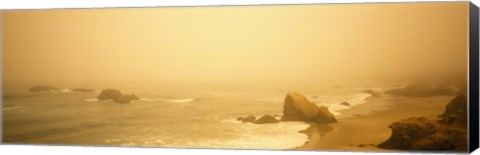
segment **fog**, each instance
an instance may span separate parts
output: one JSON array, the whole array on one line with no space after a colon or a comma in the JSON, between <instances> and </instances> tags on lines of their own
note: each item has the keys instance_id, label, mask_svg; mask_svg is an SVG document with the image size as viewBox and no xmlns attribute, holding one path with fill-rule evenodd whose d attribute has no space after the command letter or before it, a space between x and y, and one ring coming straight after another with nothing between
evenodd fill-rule
<instances>
[{"instance_id":1,"label":"fog","mask_svg":"<svg viewBox=\"0 0 480 155\"><path fill-rule=\"evenodd\" d=\"M313 85L325 83L338 84L345 84L367 82L456 82L466 79L467 68L468 2L448 2L443 3L403 3L304 5L258 6L190 7L95 9L41 10L2 11L3 63L3 81L4 89L12 89L40 84L62 87L99 87L136 84L149 85L207 83L257 86L262 85Z\"/></svg>"}]
</instances>

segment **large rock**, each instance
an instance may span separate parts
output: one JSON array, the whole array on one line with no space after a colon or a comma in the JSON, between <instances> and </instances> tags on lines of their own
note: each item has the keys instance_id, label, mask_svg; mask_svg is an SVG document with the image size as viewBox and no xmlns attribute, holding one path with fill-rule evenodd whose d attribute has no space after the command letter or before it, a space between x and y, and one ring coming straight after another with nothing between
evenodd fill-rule
<instances>
[{"instance_id":1,"label":"large rock","mask_svg":"<svg viewBox=\"0 0 480 155\"><path fill-rule=\"evenodd\" d=\"M274 117L270 115L263 115L263 116L258 119L259 120L254 121L255 124L265 124L274 123L278 123L279 121Z\"/></svg>"},{"instance_id":2,"label":"large rock","mask_svg":"<svg viewBox=\"0 0 480 155\"><path fill-rule=\"evenodd\" d=\"M315 104L310 102L302 95L298 93L294 92L292 93L288 93L285 99L284 104L284 108L283 113L282 120L287 121L300 121L320 123L330 123L337 122L333 114L329 112L328 108L323 106L319 108Z\"/></svg>"},{"instance_id":3,"label":"large rock","mask_svg":"<svg viewBox=\"0 0 480 155\"><path fill-rule=\"evenodd\" d=\"M459 95L452 100L447 106L446 111L439 117L442 118L433 120L422 117L415 117L403 120L393 123L388 127L392 129L392 133L390 138L384 142L378 145L378 147L388 149L417 150L433 150L437 151L444 150L467 151L466 109L466 97Z\"/></svg>"},{"instance_id":4,"label":"large rock","mask_svg":"<svg viewBox=\"0 0 480 155\"><path fill-rule=\"evenodd\" d=\"M121 103L128 103L134 100L139 100L139 98L133 94L129 95L123 95L119 90L111 89L104 89L97 98L99 100L113 100L114 102Z\"/></svg>"},{"instance_id":5,"label":"large rock","mask_svg":"<svg viewBox=\"0 0 480 155\"><path fill-rule=\"evenodd\" d=\"M29 89L31 90L28 91L33 92L38 92L47 91L58 90L58 88L52 87L51 86L37 85L39 86L35 86Z\"/></svg>"}]
</instances>

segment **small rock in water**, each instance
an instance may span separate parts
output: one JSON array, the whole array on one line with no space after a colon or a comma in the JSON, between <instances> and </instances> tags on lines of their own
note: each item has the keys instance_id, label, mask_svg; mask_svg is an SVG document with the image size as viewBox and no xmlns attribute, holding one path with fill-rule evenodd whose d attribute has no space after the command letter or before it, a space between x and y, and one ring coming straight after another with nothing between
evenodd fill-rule
<instances>
[{"instance_id":1,"label":"small rock in water","mask_svg":"<svg viewBox=\"0 0 480 155\"><path fill-rule=\"evenodd\" d=\"M99 100L112 100L117 103L128 103L134 100L139 100L140 98L133 94L129 95L123 95L119 90L111 89L104 89L97 98Z\"/></svg>"},{"instance_id":2,"label":"small rock in water","mask_svg":"<svg viewBox=\"0 0 480 155\"><path fill-rule=\"evenodd\" d=\"M35 86L29 89L31 90L28 91L33 92L40 92L45 91L58 90L58 88L53 87L49 86L40 85L36 86Z\"/></svg>"},{"instance_id":3,"label":"small rock in water","mask_svg":"<svg viewBox=\"0 0 480 155\"><path fill-rule=\"evenodd\" d=\"M84 93L88 92L92 92L96 90L94 89L80 88L75 88L71 91L78 92L86 92Z\"/></svg>"},{"instance_id":4,"label":"small rock in water","mask_svg":"<svg viewBox=\"0 0 480 155\"><path fill-rule=\"evenodd\" d=\"M263 115L263 116L258 119L259 120L254 121L255 124L263 124L274 123L278 123L279 121L274 117L270 115Z\"/></svg>"},{"instance_id":5,"label":"small rock in water","mask_svg":"<svg viewBox=\"0 0 480 155\"><path fill-rule=\"evenodd\" d=\"M248 116L242 120L243 123L250 122L254 122L256 119L256 117L252 115L250 115Z\"/></svg>"},{"instance_id":6,"label":"small rock in water","mask_svg":"<svg viewBox=\"0 0 480 155\"><path fill-rule=\"evenodd\" d=\"M240 121L242 121L246 118L242 117L239 117L235 120Z\"/></svg>"}]
</instances>

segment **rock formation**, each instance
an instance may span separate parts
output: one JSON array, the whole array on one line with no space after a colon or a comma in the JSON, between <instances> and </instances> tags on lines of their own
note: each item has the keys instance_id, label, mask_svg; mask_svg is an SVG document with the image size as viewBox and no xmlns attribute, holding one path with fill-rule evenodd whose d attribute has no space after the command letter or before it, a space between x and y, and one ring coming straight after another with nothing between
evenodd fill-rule
<instances>
[{"instance_id":1,"label":"rock formation","mask_svg":"<svg viewBox=\"0 0 480 155\"><path fill-rule=\"evenodd\" d=\"M235 120L240 121L241 121L245 119L244 117L239 117Z\"/></svg>"},{"instance_id":2,"label":"rock formation","mask_svg":"<svg viewBox=\"0 0 480 155\"><path fill-rule=\"evenodd\" d=\"M92 92L96 90L94 89L80 88L75 88L71 91L78 92Z\"/></svg>"},{"instance_id":3,"label":"rock formation","mask_svg":"<svg viewBox=\"0 0 480 155\"><path fill-rule=\"evenodd\" d=\"M457 95L446 107L446 111L441 115L438 117L442 118L445 123L457 123L466 124L467 122L467 97L463 95Z\"/></svg>"},{"instance_id":4,"label":"rock formation","mask_svg":"<svg viewBox=\"0 0 480 155\"><path fill-rule=\"evenodd\" d=\"M341 105L347 106L351 106L350 105L349 103L345 101L346 102L342 102Z\"/></svg>"},{"instance_id":5,"label":"rock formation","mask_svg":"<svg viewBox=\"0 0 480 155\"><path fill-rule=\"evenodd\" d=\"M39 86L35 86L29 89L31 90L28 91L33 92L38 92L47 91L58 90L58 88L52 87L51 86L37 85Z\"/></svg>"},{"instance_id":6,"label":"rock formation","mask_svg":"<svg viewBox=\"0 0 480 155\"><path fill-rule=\"evenodd\" d=\"M278 123L279 121L274 117L270 115L264 115L257 120L252 123L259 124L263 124L274 123Z\"/></svg>"},{"instance_id":7,"label":"rock formation","mask_svg":"<svg viewBox=\"0 0 480 155\"><path fill-rule=\"evenodd\" d=\"M465 96L459 95L452 100L446 107L446 111L440 116L440 119L433 120L422 117L415 117L399 121L394 123L389 126L392 130L392 134L390 138L384 142L378 145L378 147L388 149L419 150L446 150L467 151L467 135L466 126L467 120L466 114L467 106L467 101Z\"/></svg>"},{"instance_id":8,"label":"rock formation","mask_svg":"<svg viewBox=\"0 0 480 155\"><path fill-rule=\"evenodd\" d=\"M111 89L104 89L97 98L99 100L113 100L114 102L121 103L128 103L134 100L139 100L139 98L133 94L129 95L123 95L119 90Z\"/></svg>"},{"instance_id":9,"label":"rock formation","mask_svg":"<svg viewBox=\"0 0 480 155\"><path fill-rule=\"evenodd\" d=\"M300 121L320 123L332 123L337 121L333 114L332 115L326 106L318 107L313 103L309 102L304 96L298 93L292 92L294 93L288 93L286 97L284 102L284 106L283 115L281 120L288 121Z\"/></svg>"},{"instance_id":10,"label":"rock formation","mask_svg":"<svg viewBox=\"0 0 480 155\"><path fill-rule=\"evenodd\" d=\"M252 115L250 115L248 116L244 118L245 117L240 117L236 119L236 120L240 121L244 123L253 122L256 120L256 117Z\"/></svg>"},{"instance_id":11,"label":"rock formation","mask_svg":"<svg viewBox=\"0 0 480 155\"><path fill-rule=\"evenodd\" d=\"M410 97L421 97L440 96L444 96L455 95L455 91L452 88L443 86L435 86L425 85L419 84L421 85L409 85L403 88L397 88L389 90L388 89L385 93L395 96Z\"/></svg>"}]
</instances>

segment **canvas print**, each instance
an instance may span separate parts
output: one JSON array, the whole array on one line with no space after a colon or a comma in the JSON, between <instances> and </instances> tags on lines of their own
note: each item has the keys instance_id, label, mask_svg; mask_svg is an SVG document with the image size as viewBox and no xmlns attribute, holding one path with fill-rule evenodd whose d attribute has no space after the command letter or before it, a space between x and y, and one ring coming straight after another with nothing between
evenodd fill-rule
<instances>
[{"instance_id":1,"label":"canvas print","mask_svg":"<svg viewBox=\"0 0 480 155\"><path fill-rule=\"evenodd\" d=\"M325 4L293 5L227 6L83 9L5 10L1 11L2 47L2 143L13 144L104 146L233 149L348 151L437 151L466 152L468 147L467 116L468 22L468 2L425 2L415 3Z\"/></svg>"}]
</instances>

